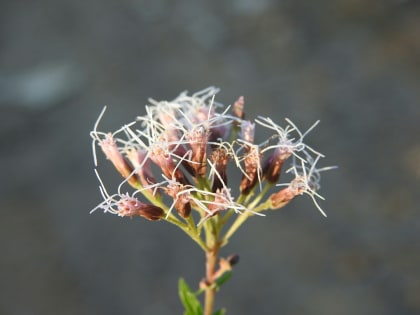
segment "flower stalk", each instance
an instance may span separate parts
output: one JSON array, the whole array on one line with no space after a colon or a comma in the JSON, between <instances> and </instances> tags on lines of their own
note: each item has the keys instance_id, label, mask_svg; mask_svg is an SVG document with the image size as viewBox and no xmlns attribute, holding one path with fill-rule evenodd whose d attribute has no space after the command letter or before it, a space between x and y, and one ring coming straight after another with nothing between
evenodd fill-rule
<instances>
[{"instance_id":1,"label":"flower stalk","mask_svg":"<svg viewBox=\"0 0 420 315\"><path fill-rule=\"evenodd\" d=\"M99 147L123 178L113 194L108 193L97 171L103 201L92 211L100 209L123 217L139 216L152 221L166 221L177 226L185 233L203 250L206 259L204 279L200 282L198 291L192 292L184 280L180 280L180 297L188 315L201 314L214 315L215 297L221 286L231 275L233 265L237 262L236 258L219 258L219 251L251 216L265 216L265 211L281 208L300 195L308 195L321 213L325 215L317 200L324 198L316 192L320 189L320 173L334 167L317 168L317 164L324 156L305 144L303 139L317 122L303 134L288 118L286 127L281 127L267 117L259 117L253 121L245 120L244 99L241 95L232 107L224 107L215 101L216 88L210 87L189 96L185 91L172 101L160 101L150 100L150 105L146 106L146 114L112 133L98 131L99 122L105 110L101 114L91 133L95 166L97 166L97 147ZM273 133L267 140L258 143L255 139L257 127L267 129ZM288 181L278 183L283 173L292 178ZM203 293L204 307L198 299ZM289 168L284 172L284 166L291 161Z\"/></svg>"},{"instance_id":2,"label":"flower stalk","mask_svg":"<svg viewBox=\"0 0 420 315\"><path fill-rule=\"evenodd\" d=\"M214 305L216 289L214 285L214 276L216 269L216 265L218 257L218 250L217 246L216 246L206 252L206 283L207 287L205 290L204 314L205 315L209 315L213 314Z\"/></svg>"}]
</instances>

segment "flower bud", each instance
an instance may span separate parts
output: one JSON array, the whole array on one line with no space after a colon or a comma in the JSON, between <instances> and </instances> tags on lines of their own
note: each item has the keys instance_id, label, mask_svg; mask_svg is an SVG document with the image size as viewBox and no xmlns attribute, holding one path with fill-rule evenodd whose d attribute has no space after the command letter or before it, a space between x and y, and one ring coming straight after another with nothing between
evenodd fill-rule
<instances>
[{"instance_id":1,"label":"flower bud","mask_svg":"<svg viewBox=\"0 0 420 315\"><path fill-rule=\"evenodd\" d=\"M184 158L181 160L181 164L186 172L190 175L194 177L197 175L197 171L196 170L193 166L193 164L188 157L189 155L190 152L186 152L188 151L182 146L180 146L173 152L178 156L182 157L186 157L188 158ZM206 165L206 160L204 166L205 169Z\"/></svg>"},{"instance_id":2,"label":"flower bud","mask_svg":"<svg viewBox=\"0 0 420 315\"><path fill-rule=\"evenodd\" d=\"M133 174L134 169L128 161L125 156L121 154L113 137L111 133L108 133L105 138L98 143L106 156L112 163L117 170L131 185L135 187L141 184L136 174Z\"/></svg>"},{"instance_id":3,"label":"flower bud","mask_svg":"<svg viewBox=\"0 0 420 315\"><path fill-rule=\"evenodd\" d=\"M263 173L264 177L268 182L273 183L277 182L279 178L284 162L291 156L292 152L286 147L281 146L276 148L270 157L268 158L263 167Z\"/></svg>"},{"instance_id":4,"label":"flower bud","mask_svg":"<svg viewBox=\"0 0 420 315\"><path fill-rule=\"evenodd\" d=\"M272 194L269 198L271 202L271 208L276 209L280 208L284 206L288 203L295 197L304 193L307 188L306 177L297 175L290 183L287 187L283 189L276 193Z\"/></svg>"},{"instance_id":5,"label":"flower bud","mask_svg":"<svg viewBox=\"0 0 420 315\"><path fill-rule=\"evenodd\" d=\"M210 158L212 163L214 164L216 172L218 173L218 177L216 173L213 179L212 189L212 192L215 192L220 189L227 185L227 164L229 157L227 150L224 147L220 146L212 151Z\"/></svg>"},{"instance_id":6,"label":"flower bud","mask_svg":"<svg viewBox=\"0 0 420 315\"><path fill-rule=\"evenodd\" d=\"M189 183L183 172L178 168L170 154L164 152L163 148L157 146L151 150L150 154L150 158L157 166L161 168L162 172L167 178L176 180L180 183L184 185L188 185Z\"/></svg>"},{"instance_id":7,"label":"flower bud","mask_svg":"<svg viewBox=\"0 0 420 315\"><path fill-rule=\"evenodd\" d=\"M226 260L229 262L230 266L233 266L237 264L238 263L239 263L240 258L238 254L233 254L229 256L228 256Z\"/></svg>"},{"instance_id":8,"label":"flower bud","mask_svg":"<svg viewBox=\"0 0 420 315\"><path fill-rule=\"evenodd\" d=\"M211 213L210 216L213 216L219 213L219 212L227 209L229 205L228 202L228 197L230 193L228 189L226 188L216 189L214 201L208 205L208 209Z\"/></svg>"},{"instance_id":9,"label":"flower bud","mask_svg":"<svg viewBox=\"0 0 420 315\"><path fill-rule=\"evenodd\" d=\"M240 134L241 139L242 139L250 144L254 142L255 128L255 123L251 123L250 121L242 121L240 127L241 127Z\"/></svg>"},{"instance_id":10,"label":"flower bud","mask_svg":"<svg viewBox=\"0 0 420 315\"><path fill-rule=\"evenodd\" d=\"M240 190L241 194L245 194L246 195L250 193L250 192L257 182L259 178L260 167L261 155L259 151L258 146L252 146L246 145L245 149L246 153L244 161L244 167L245 173L242 178L240 185Z\"/></svg>"},{"instance_id":11,"label":"flower bud","mask_svg":"<svg viewBox=\"0 0 420 315\"><path fill-rule=\"evenodd\" d=\"M191 203L190 205L191 196L188 190L186 191L185 192L185 187L181 184L178 182L174 181L171 183L166 187L164 189L167 195L174 199L175 204L174 205L175 208L179 215L180 215L184 218L186 218L190 215L191 209Z\"/></svg>"},{"instance_id":12,"label":"flower bud","mask_svg":"<svg viewBox=\"0 0 420 315\"><path fill-rule=\"evenodd\" d=\"M209 142L214 143L218 142L221 140L226 140L229 136L231 130L231 126L225 125L218 125L220 126L215 126L210 128L209 137ZM212 144L212 148L216 147L214 146L216 145Z\"/></svg>"},{"instance_id":13,"label":"flower bud","mask_svg":"<svg viewBox=\"0 0 420 315\"><path fill-rule=\"evenodd\" d=\"M234 102L232 109L234 116L235 116L241 119L244 119L245 115L244 110L244 98L245 97L241 96Z\"/></svg>"},{"instance_id":14,"label":"flower bud","mask_svg":"<svg viewBox=\"0 0 420 315\"><path fill-rule=\"evenodd\" d=\"M284 206L290 202L296 195L296 194L291 191L289 187L287 187L277 192L270 195L269 199L271 203L270 209L278 209Z\"/></svg>"},{"instance_id":15,"label":"flower bud","mask_svg":"<svg viewBox=\"0 0 420 315\"><path fill-rule=\"evenodd\" d=\"M193 130L186 135L187 140L192 152L191 161L189 164L194 170L194 176L198 175L202 177L206 175L206 161L207 157L206 152L208 140L209 132L208 130L202 127L200 127Z\"/></svg>"},{"instance_id":16,"label":"flower bud","mask_svg":"<svg viewBox=\"0 0 420 315\"><path fill-rule=\"evenodd\" d=\"M157 206L151 204L147 204L140 201L133 197L126 196L118 202L118 215L123 217L126 216L132 217L135 216L141 216L149 220L153 221L160 220L164 215L163 209Z\"/></svg>"},{"instance_id":17,"label":"flower bud","mask_svg":"<svg viewBox=\"0 0 420 315\"><path fill-rule=\"evenodd\" d=\"M133 149L128 152L127 157L136 170L141 182L143 187L146 187L152 184L156 183L156 181L153 175L152 176L152 171L150 163L150 159L145 155L147 155L146 151L142 150L137 150Z\"/></svg>"},{"instance_id":18,"label":"flower bud","mask_svg":"<svg viewBox=\"0 0 420 315\"><path fill-rule=\"evenodd\" d=\"M191 211L191 206L190 202L184 202L184 201L180 199L179 198L175 204L175 208L179 215L180 215L184 218L186 218L190 215Z\"/></svg>"}]
</instances>

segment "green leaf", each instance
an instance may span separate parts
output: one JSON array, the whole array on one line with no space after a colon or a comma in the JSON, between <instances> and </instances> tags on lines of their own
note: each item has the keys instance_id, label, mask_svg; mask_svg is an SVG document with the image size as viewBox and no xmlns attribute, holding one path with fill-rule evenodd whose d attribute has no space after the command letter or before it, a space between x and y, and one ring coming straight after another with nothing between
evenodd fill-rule
<instances>
[{"instance_id":1,"label":"green leaf","mask_svg":"<svg viewBox=\"0 0 420 315\"><path fill-rule=\"evenodd\" d=\"M222 308L224 309L217 310L217 311L212 314L214 315L224 315L226 313L226 309Z\"/></svg>"},{"instance_id":2,"label":"green leaf","mask_svg":"<svg viewBox=\"0 0 420 315\"><path fill-rule=\"evenodd\" d=\"M179 283L179 296L182 303L185 308L185 310L184 315L201 315L204 313L203 312L201 304L194 293L191 290L183 278L180 278Z\"/></svg>"},{"instance_id":3,"label":"green leaf","mask_svg":"<svg viewBox=\"0 0 420 315\"><path fill-rule=\"evenodd\" d=\"M220 277L216 279L216 283L217 287L221 287L224 283L230 279L233 273L231 272L233 271L227 271L223 273Z\"/></svg>"}]
</instances>

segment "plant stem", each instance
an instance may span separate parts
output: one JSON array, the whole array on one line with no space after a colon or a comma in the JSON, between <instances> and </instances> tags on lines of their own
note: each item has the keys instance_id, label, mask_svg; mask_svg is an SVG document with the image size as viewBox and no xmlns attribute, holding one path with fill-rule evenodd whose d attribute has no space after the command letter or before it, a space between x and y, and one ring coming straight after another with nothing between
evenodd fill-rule
<instances>
[{"instance_id":1,"label":"plant stem","mask_svg":"<svg viewBox=\"0 0 420 315\"><path fill-rule=\"evenodd\" d=\"M207 287L205 292L204 311L204 315L212 315L213 313L215 295L216 291L216 287L214 284L215 279L214 278L215 271L217 260L219 247L216 243L215 246L211 249L206 252L206 282Z\"/></svg>"},{"instance_id":2,"label":"plant stem","mask_svg":"<svg viewBox=\"0 0 420 315\"><path fill-rule=\"evenodd\" d=\"M242 214L238 216L231 226L222 239L222 245L224 245L228 243L229 239L236 231L251 215L252 214L246 213L242 213Z\"/></svg>"},{"instance_id":3,"label":"plant stem","mask_svg":"<svg viewBox=\"0 0 420 315\"><path fill-rule=\"evenodd\" d=\"M206 245L202 239L201 238L198 231L197 230L194 226L188 225L180 221L175 217L171 215L167 218L165 220L177 226L193 239L204 251L208 250Z\"/></svg>"},{"instance_id":4,"label":"plant stem","mask_svg":"<svg viewBox=\"0 0 420 315\"><path fill-rule=\"evenodd\" d=\"M268 191L272 184L266 184L263 188L261 192L251 201L249 195L245 201L247 204L248 209L257 212L259 212L268 208L267 202L263 203L263 204L256 208L255 208ZM250 213L251 212L247 212L239 215L230 227L222 239L222 246L226 245L229 239L247 219L254 214Z\"/></svg>"}]
</instances>

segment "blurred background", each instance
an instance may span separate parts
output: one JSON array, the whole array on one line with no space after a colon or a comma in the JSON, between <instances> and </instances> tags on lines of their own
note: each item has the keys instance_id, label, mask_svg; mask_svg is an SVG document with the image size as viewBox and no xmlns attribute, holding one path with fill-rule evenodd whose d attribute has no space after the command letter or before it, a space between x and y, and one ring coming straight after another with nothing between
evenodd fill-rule
<instances>
[{"instance_id":1,"label":"blurred background","mask_svg":"<svg viewBox=\"0 0 420 315\"><path fill-rule=\"evenodd\" d=\"M224 286L218 296L218 306L226 306L230 314L420 314L420 308L420 25L420 2L399 0L353 1L240 0L228 1L111 0L101 1L6 0L0 2L0 205L2 216L0 222L0 314L182 314L177 294L177 281L181 275L194 287L203 276L204 258L198 247L178 230L166 222L152 223L139 218L131 220L89 211L101 201L97 180L94 175L89 133L103 106L109 105L100 130L113 131L143 112L148 98L171 100L184 90L195 92L213 84L222 88L216 100L229 105L240 95L245 95L247 117L268 116L281 125L288 116L304 131L318 118L322 122L306 139L309 144L325 154L324 165L339 165L339 169L324 174L320 193L328 199L321 203L329 218L322 217L308 198L300 198L280 211L250 220L235 236L222 255L237 253L242 257L232 280ZM109 187L114 187L121 177L101 158L100 172Z\"/></svg>"}]
</instances>

